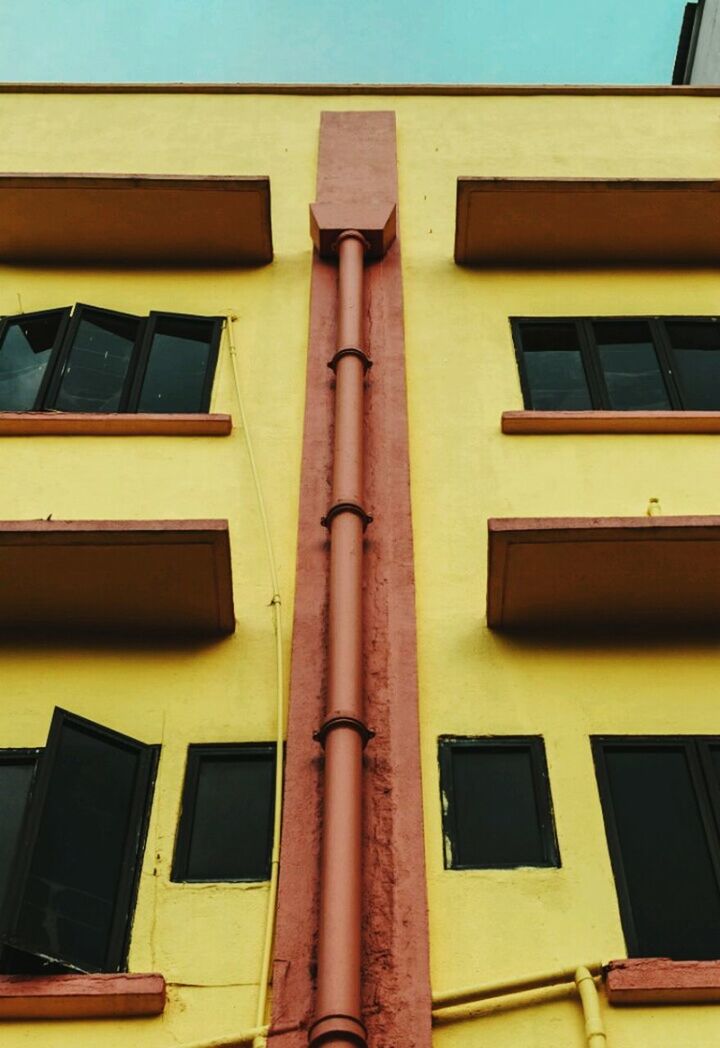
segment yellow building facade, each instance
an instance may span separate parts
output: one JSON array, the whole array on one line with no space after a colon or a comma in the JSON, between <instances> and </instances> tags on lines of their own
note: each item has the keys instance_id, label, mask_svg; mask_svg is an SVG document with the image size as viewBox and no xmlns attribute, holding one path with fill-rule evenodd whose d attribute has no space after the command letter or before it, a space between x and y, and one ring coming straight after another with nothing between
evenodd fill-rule
<instances>
[{"instance_id":1,"label":"yellow building facade","mask_svg":"<svg viewBox=\"0 0 720 1048\"><path fill-rule=\"evenodd\" d=\"M712 518L717 510L717 458L712 419L687 432L611 432L502 432L502 415L524 409L510 317L713 317L717 312L717 256L670 263L656 252L644 262L512 262L457 265L453 257L457 178L709 183L716 178L719 92L709 89L481 89L464 92L180 90L5 89L0 94L4 172L48 175L269 176L274 259L262 266L103 262L15 261L9 247L0 271L0 315L7 317L82 303L146 317L151 311L225 318L209 412L233 417L230 434L104 434L95 428L51 435L28 423L1 437L0 521L228 521L236 628L226 636L132 635L13 627L11 607L2 652L1 748L43 748L56 706L160 749L127 960L129 973L161 973L168 989L163 1013L153 1017L7 1020L2 1033L7 1047L139 1044L148 1048L225 1043L256 1027L269 899L268 881L182 883L171 878L189 745L274 743L278 733L274 592L248 440L249 433L275 557L283 612L282 661L285 699L298 650L292 650L304 443L313 246L308 230L308 204L315 200L320 113L390 111L395 114L415 600L419 732L428 942L404 942L408 953L429 951L429 988L433 996L628 958L590 741L593 736L720 736L715 691L717 643L711 631L607 634L490 629L487 624L488 519ZM560 865L446 869L438 744L442 738L542 737ZM494 998L457 1022L442 1008L404 1044L541 1048L588 1044L702 1048L715 1042L720 1024L710 987L696 991L698 1002L609 1004L602 980L597 983L606 1040L587 1040L579 999L568 979L558 987ZM371 1045L402 1044L382 1031L383 999L372 1001ZM305 1027L268 1039L282 1047L308 1042ZM372 742L368 743L365 775L373 772ZM380 643L393 645L392 623ZM381 358L371 380L382 382Z\"/></svg>"}]
</instances>

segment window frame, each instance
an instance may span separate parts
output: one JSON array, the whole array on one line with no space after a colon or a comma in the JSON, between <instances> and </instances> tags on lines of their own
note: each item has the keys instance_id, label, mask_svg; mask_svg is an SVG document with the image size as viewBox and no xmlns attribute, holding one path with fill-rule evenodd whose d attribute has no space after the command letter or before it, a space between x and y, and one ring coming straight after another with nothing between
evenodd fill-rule
<instances>
[{"instance_id":1,"label":"window frame","mask_svg":"<svg viewBox=\"0 0 720 1048\"><path fill-rule=\"evenodd\" d=\"M210 339L208 361L201 396L201 413L207 413L209 409L219 353L223 325L225 318L217 316L202 316L163 311L150 311L138 340L134 354L135 362L128 394L127 413L138 413L138 406L146 373L158 321L168 318L172 320L188 320L212 323L212 334Z\"/></svg>"},{"instance_id":2,"label":"window frame","mask_svg":"<svg viewBox=\"0 0 720 1048\"><path fill-rule=\"evenodd\" d=\"M115 414L128 413L128 404L136 362L138 355L138 349L147 320L141 316L95 306L85 303L76 303L73 309L71 318L62 342L43 404L44 410L63 411L55 408L55 402L59 394L66 366L80 325L86 312L104 314L126 320L138 321L138 331L129 360L117 412L98 412L102 414Z\"/></svg>"},{"instance_id":3,"label":"window frame","mask_svg":"<svg viewBox=\"0 0 720 1048\"><path fill-rule=\"evenodd\" d=\"M626 315L511 317L510 323L515 355L520 381L524 411L564 410L560 409L540 409L532 407L532 394L524 362L525 351L522 344L522 324L536 325L573 324L577 332L581 356L592 407L586 411L623 411L631 415L634 409L616 409L611 407L592 325L601 322L620 323L644 322L648 324L661 375L670 404L669 408L660 410L685 412L698 410L685 406L687 395L683 388L675 351L672 346L665 324L675 322L720 323L720 315ZM643 412L647 409L636 409Z\"/></svg>"},{"instance_id":4,"label":"window frame","mask_svg":"<svg viewBox=\"0 0 720 1048\"><path fill-rule=\"evenodd\" d=\"M4 765L33 765L33 771L15 848L19 848L22 839L23 829L37 773L38 761L43 752L43 747L5 747L0 749L0 768ZM7 965L7 957L14 952L12 947L7 947L0 941L0 974L12 974L12 964ZM13 872L14 860L11 859L8 874L8 889ZM2 892L0 892L0 910L2 910L4 899Z\"/></svg>"},{"instance_id":5,"label":"window frame","mask_svg":"<svg viewBox=\"0 0 720 1048\"><path fill-rule=\"evenodd\" d=\"M466 736L445 735L438 737L438 754L441 809L444 849L444 869L451 870L540 869L558 868L562 865L557 835L544 739L543 735L489 736ZM494 863L490 865L471 865L455 861L459 838L452 770L452 751L456 749L515 749L525 746L529 754L535 806L544 861L538 864L516 863Z\"/></svg>"},{"instance_id":6,"label":"window frame","mask_svg":"<svg viewBox=\"0 0 720 1048\"><path fill-rule=\"evenodd\" d=\"M187 749L186 763L170 880L174 883L206 884L265 883L270 880L272 851L274 839L275 789L274 785L277 768L278 750L275 742L263 742L227 743L212 743L190 744ZM270 814L268 822L267 861L263 877L205 878L192 878L187 875L195 818L195 813L201 764L204 757L218 754L223 752L229 755L242 754L273 757L273 782L270 799Z\"/></svg>"},{"instance_id":7,"label":"window frame","mask_svg":"<svg viewBox=\"0 0 720 1048\"><path fill-rule=\"evenodd\" d=\"M6 315L0 318L0 353L8 327L19 321L32 319L53 314L61 314L59 326L32 408L24 410L35 411L41 411L60 356L71 320L72 306L59 307L16 314ZM0 409L1 413L14 409Z\"/></svg>"},{"instance_id":8,"label":"window frame","mask_svg":"<svg viewBox=\"0 0 720 1048\"><path fill-rule=\"evenodd\" d=\"M670 747L681 749L685 754L709 853L712 867L720 895L720 783L711 766L710 749L713 744L720 747L720 736L710 735L592 735L590 739L599 797L623 931L629 957L644 957L635 921L615 815L611 786L605 758L605 747L624 747L628 749Z\"/></svg>"},{"instance_id":9,"label":"window frame","mask_svg":"<svg viewBox=\"0 0 720 1048\"><path fill-rule=\"evenodd\" d=\"M32 764L34 769L26 802L25 812L27 812L34 786L39 759L44 751L44 747L10 747L0 748L0 766L7 765L25 765ZM23 825L21 825L17 843L22 839ZM2 946L0 942L0 955L2 952ZM0 906L3 901L0 896ZM24 812L23 819L24 824L25 818Z\"/></svg>"},{"instance_id":10,"label":"window frame","mask_svg":"<svg viewBox=\"0 0 720 1048\"><path fill-rule=\"evenodd\" d=\"M0 750L0 764L35 763L43 752L45 747L2 747Z\"/></svg>"},{"instance_id":11,"label":"window frame","mask_svg":"<svg viewBox=\"0 0 720 1048\"><path fill-rule=\"evenodd\" d=\"M0 317L0 349L7 329L14 322L62 312L60 325L32 409L0 409L0 415L31 411L51 413L59 415L73 415L78 413L55 408L55 402L61 387L66 364L81 321L87 312L138 321L138 330L130 357L118 408L113 412L86 412L87 415L108 415L129 414L152 415L152 412L139 412L137 408L155 331L158 320L166 318L210 323L212 327L207 365L201 393L201 409L190 414L208 414L221 346L223 327L226 318L218 315L202 315L151 310L147 316L133 314L79 302L69 306L9 315ZM170 416L184 412L166 412Z\"/></svg>"},{"instance_id":12,"label":"window frame","mask_svg":"<svg viewBox=\"0 0 720 1048\"><path fill-rule=\"evenodd\" d=\"M151 813L160 751L160 745L147 744L57 706L52 717L46 746L41 749L18 842L18 854L10 873L6 895L0 916L0 927L3 937L0 947L5 946L35 956L18 939L18 926L29 874L61 738L61 728L69 722L97 736L138 751L139 759L131 806L128 815L128 824L139 827L134 854L125 852L119 872L112 927L106 945L105 964L101 971L118 972L127 970L128 954ZM56 963L71 971L87 971L63 959L56 959Z\"/></svg>"}]
</instances>

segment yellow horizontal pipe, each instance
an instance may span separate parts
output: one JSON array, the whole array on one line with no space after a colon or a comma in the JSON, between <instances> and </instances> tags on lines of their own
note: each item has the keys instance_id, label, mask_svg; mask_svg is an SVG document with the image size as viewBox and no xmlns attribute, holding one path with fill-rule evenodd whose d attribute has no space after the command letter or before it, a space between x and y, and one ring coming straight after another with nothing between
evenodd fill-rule
<instances>
[{"instance_id":1,"label":"yellow horizontal pipe","mask_svg":"<svg viewBox=\"0 0 720 1048\"><path fill-rule=\"evenodd\" d=\"M488 984L432 995L433 1011L467 1003L480 1001L563 983L574 983L578 967L552 971L514 980ZM591 975L596 976L602 973L603 965L600 961L583 966Z\"/></svg>"},{"instance_id":2,"label":"yellow horizontal pipe","mask_svg":"<svg viewBox=\"0 0 720 1048\"><path fill-rule=\"evenodd\" d=\"M576 998L577 990L574 983L561 983L483 999L432 1011L431 1016L433 1026L445 1025L473 1020L490 1016L502 1012L536 1006L553 1001L569 998Z\"/></svg>"}]
</instances>

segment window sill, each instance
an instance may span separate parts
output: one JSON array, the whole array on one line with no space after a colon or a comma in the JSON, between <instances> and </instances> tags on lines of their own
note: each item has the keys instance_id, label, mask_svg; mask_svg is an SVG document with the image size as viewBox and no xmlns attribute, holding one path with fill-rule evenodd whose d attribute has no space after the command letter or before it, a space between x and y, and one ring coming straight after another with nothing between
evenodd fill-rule
<instances>
[{"instance_id":1,"label":"window sill","mask_svg":"<svg viewBox=\"0 0 720 1048\"><path fill-rule=\"evenodd\" d=\"M0 976L0 1020L92 1019L155 1016L163 1014L166 997L166 984L163 976L158 974L75 974L44 976Z\"/></svg>"},{"instance_id":2,"label":"window sill","mask_svg":"<svg viewBox=\"0 0 720 1048\"><path fill-rule=\"evenodd\" d=\"M608 1000L611 1005L680 1004L720 1002L720 961L675 961L665 958L637 958L610 962L607 968L606 987Z\"/></svg>"},{"instance_id":3,"label":"window sill","mask_svg":"<svg viewBox=\"0 0 720 1048\"><path fill-rule=\"evenodd\" d=\"M507 411L502 414L501 432L510 435L540 435L596 433L615 434L652 434L659 433L678 434L701 434L720 433L720 412L666 411L645 411L639 412L599 411Z\"/></svg>"},{"instance_id":4,"label":"window sill","mask_svg":"<svg viewBox=\"0 0 720 1048\"><path fill-rule=\"evenodd\" d=\"M0 412L0 436L228 436L232 429L232 417L227 414L163 414L139 413L135 414L107 413L35 412Z\"/></svg>"}]
</instances>

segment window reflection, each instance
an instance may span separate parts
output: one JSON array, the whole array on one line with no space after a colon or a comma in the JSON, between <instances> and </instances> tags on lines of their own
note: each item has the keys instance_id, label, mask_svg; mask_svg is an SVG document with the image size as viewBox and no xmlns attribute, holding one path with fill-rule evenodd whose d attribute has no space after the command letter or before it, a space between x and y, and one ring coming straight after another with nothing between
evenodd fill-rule
<instances>
[{"instance_id":1,"label":"window reflection","mask_svg":"<svg viewBox=\"0 0 720 1048\"><path fill-rule=\"evenodd\" d=\"M649 327L646 323L624 322L603 322L593 324L598 352L611 408L617 410L663 410L671 407L659 364Z\"/></svg>"},{"instance_id":2,"label":"window reflection","mask_svg":"<svg viewBox=\"0 0 720 1048\"><path fill-rule=\"evenodd\" d=\"M140 318L83 309L64 367L54 407L59 410L83 412L115 412L120 410L129 367L140 325Z\"/></svg>"},{"instance_id":3,"label":"window reflection","mask_svg":"<svg viewBox=\"0 0 720 1048\"><path fill-rule=\"evenodd\" d=\"M0 348L0 410L11 411L26 411L35 408L41 385L66 311L58 310L37 315L30 315L14 318L7 324Z\"/></svg>"},{"instance_id":4,"label":"window reflection","mask_svg":"<svg viewBox=\"0 0 720 1048\"><path fill-rule=\"evenodd\" d=\"M200 321L160 315L156 320L138 404L138 411L155 412L191 413L207 410L205 390L215 326L212 321Z\"/></svg>"},{"instance_id":5,"label":"window reflection","mask_svg":"<svg viewBox=\"0 0 720 1048\"><path fill-rule=\"evenodd\" d=\"M668 321L666 325L683 394L686 408L693 410L720 410L720 325L714 321Z\"/></svg>"}]
</instances>

